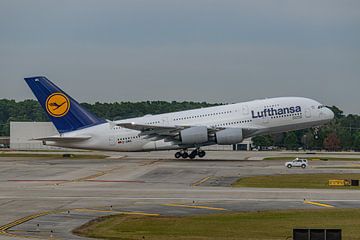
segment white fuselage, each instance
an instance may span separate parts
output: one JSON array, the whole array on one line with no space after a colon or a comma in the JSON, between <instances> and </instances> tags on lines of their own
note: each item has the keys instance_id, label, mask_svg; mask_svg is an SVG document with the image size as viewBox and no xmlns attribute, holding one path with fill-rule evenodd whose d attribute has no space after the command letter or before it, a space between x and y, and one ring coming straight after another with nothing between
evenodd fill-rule
<instances>
[{"instance_id":1,"label":"white fuselage","mask_svg":"<svg viewBox=\"0 0 360 240\"><path fill-rule=\"evenodd\" d=\"M140 131L133 130L117 126L115 124L124 123L132 123L157 126L206 126L210 128L217 128L226 129L230 128L253 129L253 131L249 131L244 137L250 137L263 134L267 134L291 131L319 126L330 121L334 116L333 112L316 101L311 99L295 97L284 97L280 98L273 98L206 108L155 115L148 115L141 117L106 123L99 125L82 129L72 132L63 134L64 137L88 136L92 137L86 141L70 143L46 142L49 145L72 148L112 151L149 151L179 149L184 148L178 141L170 141L163 139L152 138L148 136L141 135ZM208 142L201 145L209 145L216 144L216 142Z\"/></svg>"}]
</instances>

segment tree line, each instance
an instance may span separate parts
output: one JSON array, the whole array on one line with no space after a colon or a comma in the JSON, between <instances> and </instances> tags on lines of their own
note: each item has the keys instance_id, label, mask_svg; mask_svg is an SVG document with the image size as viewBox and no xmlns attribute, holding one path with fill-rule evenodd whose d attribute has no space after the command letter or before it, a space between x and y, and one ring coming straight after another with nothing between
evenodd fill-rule
<instances>
[{"instance_id":1,"label":"tree line","mask_svg":"<svg viewBox=\"0 0 360 240\"><path fill-rule=\"evenodd\" d=\"M352 114L346 115L338 108L334 106L330 108L335 112L335 119L327 125L320 127L317 132L312 129L308 129L273 135L258 136L253 138L254 146L260 149L280 148L292 150L304 149L317 150L325 149L330 151L351 150L360 151L360 116ZM212 104L204 102L180 102L174 101L170 102L164 101L144 101L142 102L126 102L104 103L97 102L93 104L86 103L82 103L83 106L98 116L110 120L117 120L143 116L149 114L157 114L207 107L219 105L220 104ZM3 99L0 102L0 136L9 136L10 132L10 121L49 121L43 110L38 102L34 100L18 101Z\"/></svg>"},{"instance_id":2,"label":"tree line","mask_svg":"<svg viewBox=\"0 0 360 240\"><path fill-rule=\"evenodd\" d=\"M173 102L159 101L144 101L142 102L126 102L104 103L97 102L93 104L85 103L81 103L81 105L93 113L100 117L111 120L119 120L123 119L143 116L149 114L158 114L192 109L215 106L220 104L212 104L204 102L190 102L186 101L182 102L172 101ZM34 100L16 101L14 100L0 99L0 136L9 136L10 132L10 121L34 121L38 122L43 121L50 121L38 102Z\"/></svg>"}]
</instances>

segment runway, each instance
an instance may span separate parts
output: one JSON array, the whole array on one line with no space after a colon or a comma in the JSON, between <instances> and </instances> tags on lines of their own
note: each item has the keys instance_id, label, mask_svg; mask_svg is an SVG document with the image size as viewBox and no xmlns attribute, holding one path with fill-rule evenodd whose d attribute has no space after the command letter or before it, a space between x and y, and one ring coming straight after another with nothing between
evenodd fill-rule
<instances>
[{"instance_id":1,"label":"runway","mask_svg":"<svg viewBox=\"0 0 360 240\"><path fill-rule=\"evenodd\" d=\"M173 152L162 152L157 159L154 153L135 153L118 156L114 154L112 158L95 160L77 159L42 159L20 158L0 158L0 226L1 239L25 239L29 237L65 239L84 239L70 234L73 229L97 217L115 213L162 215L181 215L244 211L252 211L278 209L299 209L335 207L340 208L360 208L360 191L355 190L307 189L272 189L250 188L233 188L229 186L240 177L260 175L295 173L360 173L360 169L336 169L337 166L348 166L359 165L358 161L313 161L308 169L288 169L284 167L284 161L260 161L256 160L265 153L209 152L208 159L194 160L172 159ZM324 166L334 166L335 168L316 168ZM270 153L275 156L280 153Z\"/></svg>"}]
</instances>

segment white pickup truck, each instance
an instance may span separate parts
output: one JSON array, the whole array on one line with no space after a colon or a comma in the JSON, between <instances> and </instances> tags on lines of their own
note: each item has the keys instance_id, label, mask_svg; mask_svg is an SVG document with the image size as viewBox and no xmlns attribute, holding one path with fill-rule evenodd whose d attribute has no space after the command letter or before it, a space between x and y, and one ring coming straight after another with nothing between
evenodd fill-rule
<instances>
[{"instance_id":1,"label":"white pickup truck","mask_svg":"<svg viewBox=\"0 0 360 240\"><path fill-rule=\"evenodd\" d=\"M300 167L304 169L308 166L308 161L307 159L303 159L297 158L293 160L285 163L285 166L288 168L296 167Z\"/></svg>"}]
</instances>

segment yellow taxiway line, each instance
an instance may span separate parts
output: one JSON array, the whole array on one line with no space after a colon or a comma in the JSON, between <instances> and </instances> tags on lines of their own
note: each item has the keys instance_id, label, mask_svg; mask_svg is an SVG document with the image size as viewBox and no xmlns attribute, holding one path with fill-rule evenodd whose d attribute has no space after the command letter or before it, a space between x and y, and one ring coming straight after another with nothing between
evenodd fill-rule
<instances>
[{"instance_id":1,"label":"yellow taxiway line","mask_svg":"<svg viewBox=\"0 0 360 240\"><path fill-rule=\"evenodd\" d=\"M44 212L36 214L35 214L21 218L22 219L19 219L7 224L0 227L0 232L6 232L7 230L16 226L24 223L37 218L48 215L63 212L61 211L46 211L48 212Z\"/></svg>"},{"instance_id":2,"label":"yellow taxiway line","mask_svg":"<svg viewBox=\"0 0 360 240\"><path fill-rule=\"evenodd\" d=\"M53 214L64 213L70 211L83 212L87 212L108 213L118 214L131 215L152 216L160 216L160 214L147 213L141 212L125 212L108 210L88 209L83 208L85 209L78 208L80 209L61 210L51 211L47 211L27 216L14 221L2 226L0 226L0 235L16 238L14 237L18 237L30 239L43 239L43 238L34 237L26 236L19 236L8 232L10 229L27 222L40 217L49 215ZM52 239L57 239L55 238L51 238ZM45 239L49 239L49 238L45 238Z\"/></svg>"},{"instance_id":3,"label":"yellow taxiway line","mask_svg":"<svg viewBox=\"0 0 360 240\"><path fill-rule=\"evenodd\" d=\"M64 212L59 210L60 211L48 211L31 215L21 218L5 225L1 226L0 227L0 235L2 235L10 237L18 237L30 239L41 239L36 237L23 236L19 236L15 234L8 233L7 231L12 228L16 226L20 225L31 220L44 216L57 213ZM56 238L51 238L54 239Z\"/></svg>"},{"instance_id":4,"label":"yellow taxiway line","mask_svg":"<svg viewBox=\"0 0 360 240\"><path fill-rule=\"evenodd\" d=\"M56 185L61 185L69 183L82 182L98 178L110 173L111 173L120 169L124 167L121 166L119 167L114 167L114 168L102 171L100 171L97 173L83 177L71 180L65 181L60 182L55 184ZM51 185L53 185L52 183Z\"/></svg>"},{"instance_id":5,"label":"yellow taxiway line","mask_svg":"<svg viewBox=\"0 0 360 240\"><path fill-rule=\"evenodd\" d=\"M185 208L202 209L211 210L220 211L227 211L227 209L222 208L218 208L206 206L189 205L177 204L163 204L163 206L174 207L181 207Z\"/></svg>"},{"instance_id":6,"label":"yellow taxiway line","mask_svg":"<svg viewBox=\"0 0 360 240\"><path fill-rule=\"evenodd\" d=\"M334 208L336 207L328 204L325 204L317 202L309 201L305 200L304 203L307 204L318 206L323 207L330 208Z\"/></svg>"},{"instance_id":7,"label":"yellow taxiway line","mask_svg":"<svg viewBox=\"0 0 360 240\"><path fill-rule=\"evenodd\" d=\"M160 214L149 213L139 212L127 212L117 211L107 210L89 209L74 209L71 211L84 212L89 212L106 213L122 214L125 215L133 215L150 216L160 216Z\"/></svg>"},{"instance_id":8,"label":"yellow taxiway line","mask_svg":"<svg viewBox=\"0 0 360 240\"><path fill-rule=\"evenodd\" d=\"M206 177L202 179L200 179L200 180L195 182L195 183L192 184L192 186L197 186L201 185L201 184L206 182L207 181L212 177L209 176L207 177Z\"/></svg>"}]
</instances>

